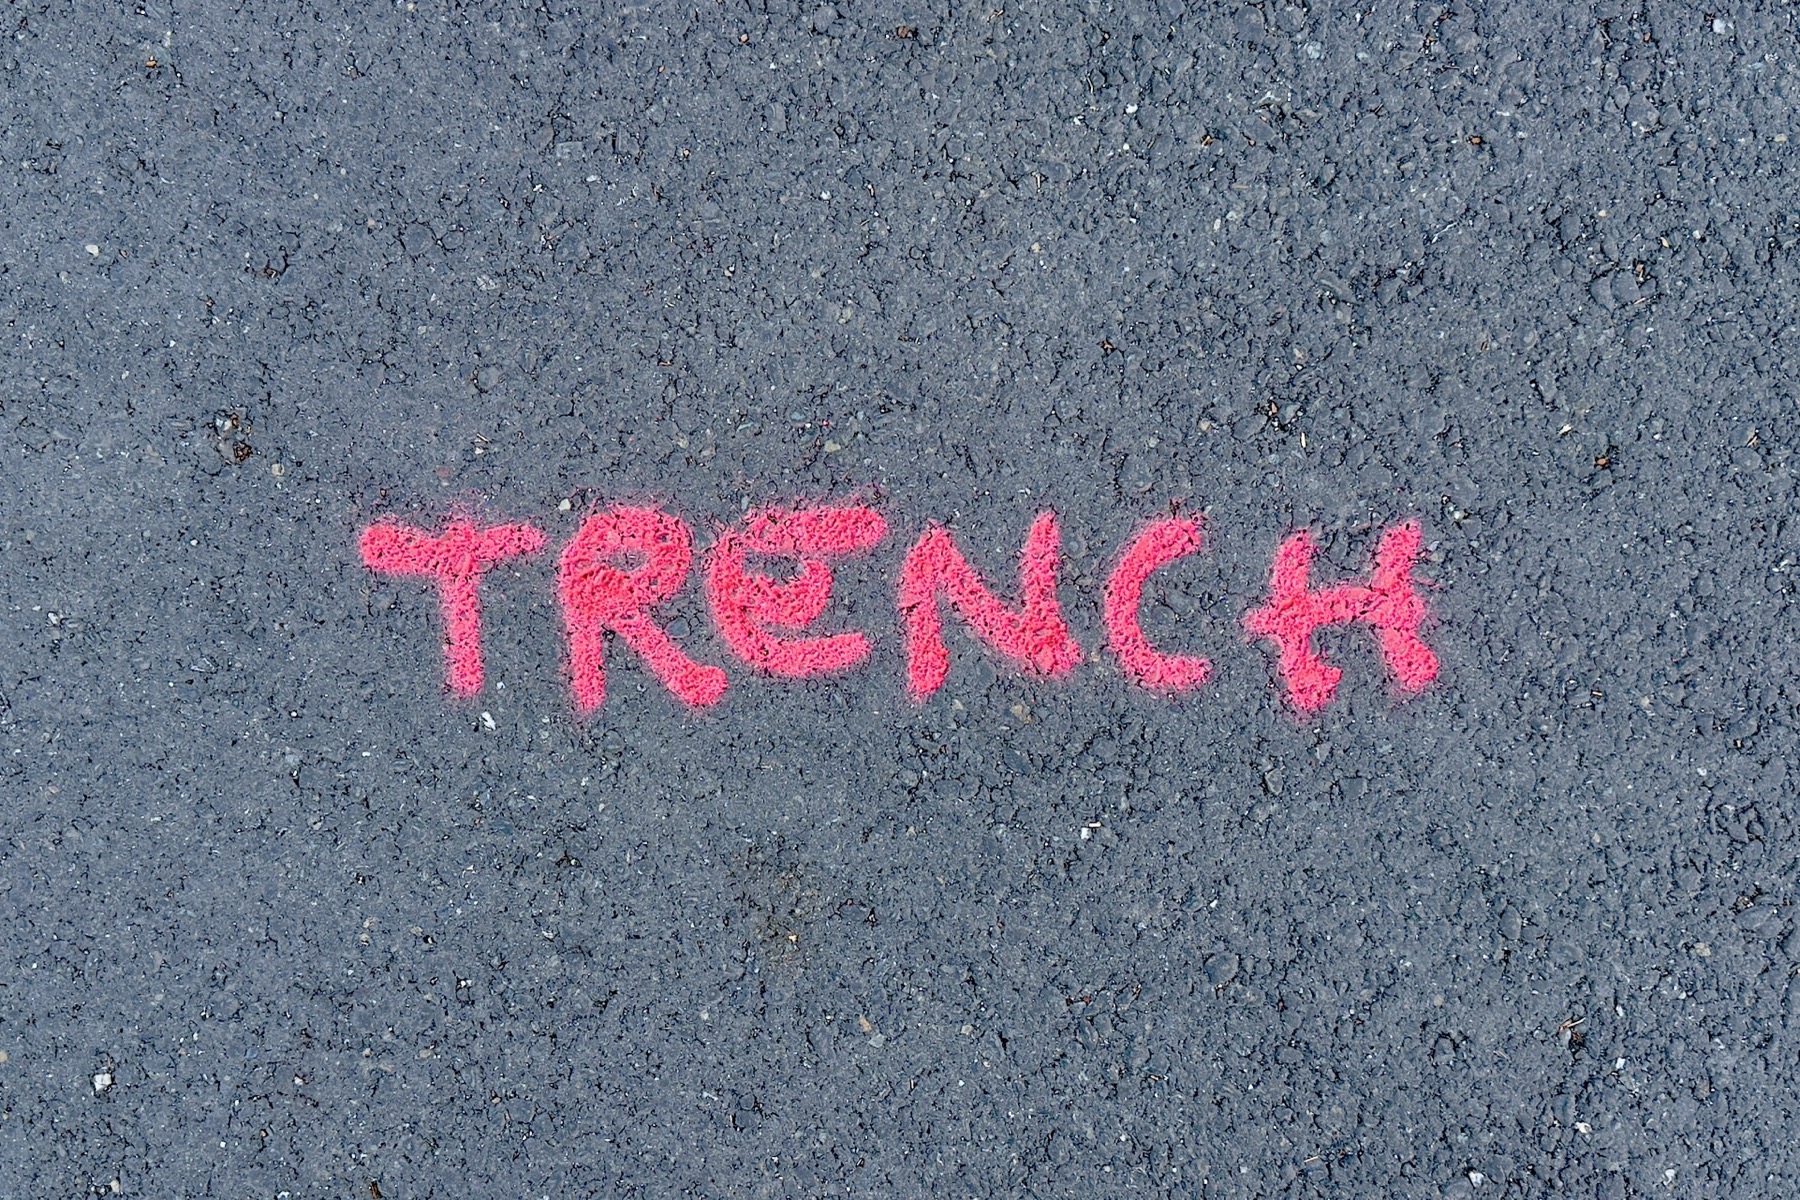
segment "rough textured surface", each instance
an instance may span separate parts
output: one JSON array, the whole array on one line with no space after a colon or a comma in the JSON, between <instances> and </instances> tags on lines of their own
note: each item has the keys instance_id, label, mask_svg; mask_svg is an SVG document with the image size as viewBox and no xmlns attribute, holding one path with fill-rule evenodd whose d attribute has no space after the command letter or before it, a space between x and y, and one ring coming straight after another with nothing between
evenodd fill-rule
<instances>
[{"instance_id":1,"label":"rough textured surface","mask_svg":"<svg viewBox=\"0 0 1800 1200\"><path fill-rule=\"evenodd\" d=\"M0 50L0 1095L0 1195L497 1196L1789 1197L1798 1191L1794 755L1800 672L1794 458L1800 57L1791 13L1671 3L1218 7L1131 0L1054 8L438 3L118 5L30 0L8 7ZM821 632L866 631L871 658L842 677L780 680L730 664L695 577L659 613L677 644L732 675L720 705L690 713L615 644L602 708L571 714L554 561L587 512L628 503L678 511L706 546L751 507L867 502L891 530L867 557L839 560ZM1034 513L1059 514L1063 608L1083 648L1104 646L1099 595L1121 544L1172 504L1205 516L1206 548L1157 572L1142 604L1151 643L1213 662L1206 686L1173 701L1135 686L1104 656L1056 679L1024 678L948 621L949 678L923 706L909 704L893 586L903 552L934 519L1002 593ZM1413 699L1392 693L1366 626L1318 635L1343 677L1332 703L1304 721L1283 701L1271 652L1242 633L1285 536L1313 531L1315 583L1364 578L1380 529L1417 517L1439 679ZM366 571L356 531L381 518L432 529L459 513L541 527L551 550L482 577L485 690L465 704L442 694L441 623L429 584Z\"/></svg>"}]
</instances>

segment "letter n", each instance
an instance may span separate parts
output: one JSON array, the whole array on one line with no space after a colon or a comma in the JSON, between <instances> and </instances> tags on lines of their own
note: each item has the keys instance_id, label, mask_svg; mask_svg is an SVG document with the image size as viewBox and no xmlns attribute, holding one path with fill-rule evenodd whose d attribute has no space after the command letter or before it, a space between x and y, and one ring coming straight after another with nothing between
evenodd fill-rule
<instances>
[{"instance_id":1,"label":"letter n","mask_svg":"<svg viewBox=\"0 0 1800 1200\"><path fill-rule=\"evenodd\" d=\"M920 701L941 686L948 671L948 652L943 639L938 599L942 594L968 624L972 633L1029 672L1050 676L1066 672L1080 661L1082 652L1061 615L1055 590L1060 540L1055 514L1044 511L1033 521L1020 556L1020 603L1016 611L997 599L959 551L947 529L934 524L909 551L902 566L896 602L905 628L909 694Z\"/></svg>"}]
</instances>

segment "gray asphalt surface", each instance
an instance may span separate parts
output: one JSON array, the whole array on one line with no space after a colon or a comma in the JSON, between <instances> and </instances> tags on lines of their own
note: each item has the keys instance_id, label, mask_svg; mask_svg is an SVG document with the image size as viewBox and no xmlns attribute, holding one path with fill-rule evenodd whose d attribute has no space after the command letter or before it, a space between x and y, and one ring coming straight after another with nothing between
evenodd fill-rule
<instances>
[{"instance_id":1,"label":"gray asphalt surface","mask_svg":"<svg viewBox=\"0 0 1800 1200\"><path fill-rule=\"evenodd\" d=\"M1791 5L974 5L191 4L10 1L0 22L0 1116L0 1196L293 1197L1789 1197L1799 1194L1795 750L1800 687L1795 467L1800 49ZM555 556L592 510L657 505L689 522L701 553L749 507L823 499L876 506L890 532L868 556L841 562L823 629L867 632L869 661L817 681L757 676L726 654L696 575L657 614L688 654L731 675L719 705L689 711L614 640L603 707L584 721L571 708ZM1344 680L1314 716L1287 701L1272 647L1243 633L1284 537L1313 531L1318 584L1365 579L1380 530L1418 519L1437 680L1415 697L1391 687L1366 625L1317 635ZM1043 509L1061 520L1061 603L1086 660L1060 679L1029 678L948 618L949 678L927 701L909 701L895 583L906 549L936 520L1009 602L1023 531ZM385 517L433 530L458 513L536 524L551 547L483 579L484 690L466 702L444 692L441 621L430 583L366 570L358 532ZM1100 591L1120 544L1170 507L1204 516L1207 546L1151 578L1142 619L1156 645L1212 659L1213 678L1177 700L1134 687L1103 649Z\"/></svg>"}]
</instances>

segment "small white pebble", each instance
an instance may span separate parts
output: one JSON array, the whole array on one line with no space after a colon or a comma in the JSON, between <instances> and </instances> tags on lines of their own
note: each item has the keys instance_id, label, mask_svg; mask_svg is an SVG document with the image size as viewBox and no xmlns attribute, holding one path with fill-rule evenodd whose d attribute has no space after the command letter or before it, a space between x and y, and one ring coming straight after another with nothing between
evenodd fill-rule
<instances>
[{"instance_id":1,"label":"small white pebble","mask_svg":"<svg viewBox=\"0 0 1800 1200\"><path fill-rule=\"evenodd\" d=\"M87 253L91 256L98 256L100 252L100 248L97 244L89 243L84 246Z\"/></svg>"},{"instance_id":2,"label":"small white pebble","mask_svg":"<svg viewBox=\"0 0 1800 1200\"><path fill-rule=\"evenodd\" d=\"M94 1075L92 1081L93 1088L96 1094L102 1094L113 1085L113 1076L107 1072L99 1072Z\"/></svg>"}]
</instances>

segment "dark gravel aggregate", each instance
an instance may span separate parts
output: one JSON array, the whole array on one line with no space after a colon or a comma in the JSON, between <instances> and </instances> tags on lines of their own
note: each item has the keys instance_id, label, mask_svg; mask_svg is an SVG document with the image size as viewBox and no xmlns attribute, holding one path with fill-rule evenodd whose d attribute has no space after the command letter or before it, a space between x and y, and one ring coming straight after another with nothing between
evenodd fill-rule
<instances>
[{"instance_id":1,"label":"dark gravel aggregate","mask_svg":"<svg viewBox=\"0 0 1800 1200\"><path fill-rule=\"evenodd\" d=\"M664 3L9 0L0 46L0 1196L446 1197L450 1196L1740 1198L1800 1195L1800 1033L1796 365L1800 360L1800 25L1792 7L1604 0L1568 4ZM891 532L870 556L839 563L828 626L869 633L871 660L828 680L757 677L726 656L696 576L660 613L689 652L732 673L719 706L690 712L615 643L604 708L584 722L570 710L554 553L596 507L648 503L681 515L700 543L756 505L857 498L882 510ZM1320 583L1363 578L1382 529L1417 518L1439 678L1418 697L1395 693L1365 627L1318 635L1344 681L1314 717L1286 702L1272 650L1242 633L1283 537L1310 528ZM949 682L911 703L893 586L907 547L935 520L1007 597L1024 528L1045 508L1062 522L1062 606L1089 659L1062 679L1024 677L951 620ZM430 528L458 512L537 524L553 548L484 578L485 690L469 703L446 697L431 587L363 568L357 531L384 516ZM1175 700L1134 688L1104 651L1100 592L1119 546L1171 506L1204 515L1207 547L1153 577L1142 618L1157 645L1212 658L1212 680Z\"/></svg>"}]
</instances>

